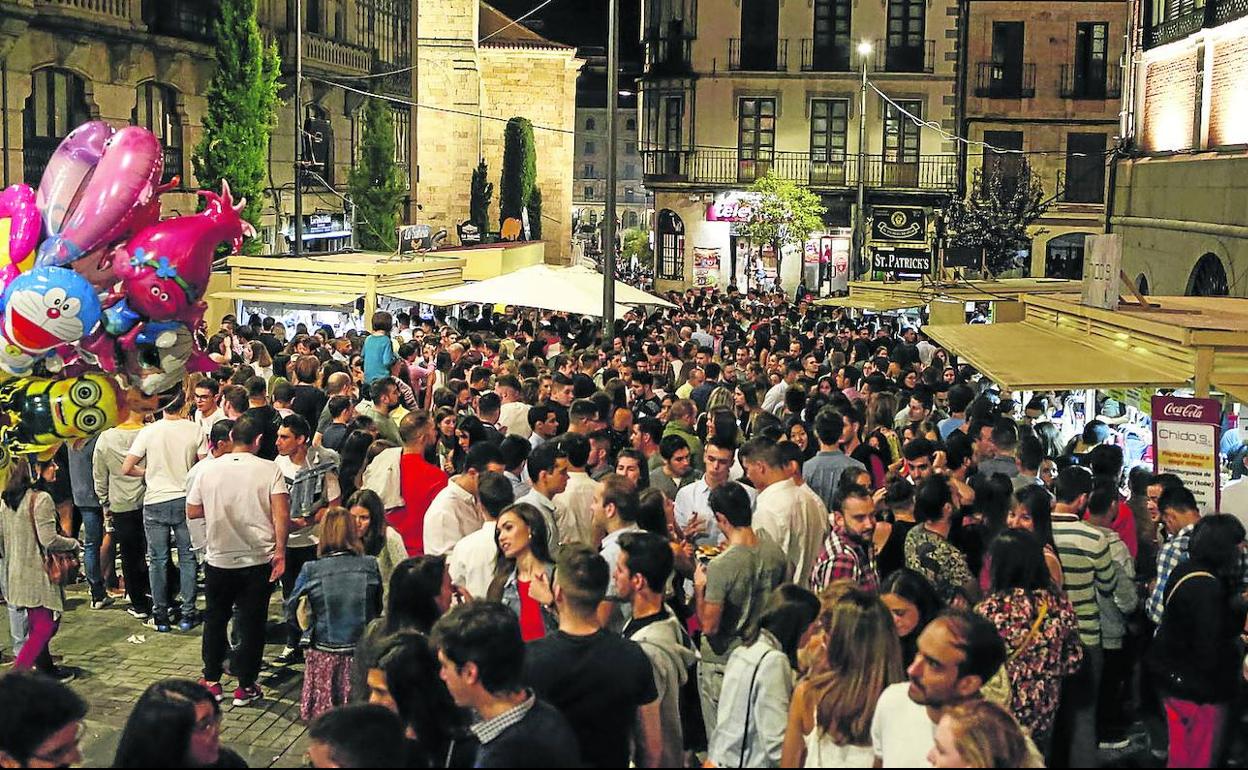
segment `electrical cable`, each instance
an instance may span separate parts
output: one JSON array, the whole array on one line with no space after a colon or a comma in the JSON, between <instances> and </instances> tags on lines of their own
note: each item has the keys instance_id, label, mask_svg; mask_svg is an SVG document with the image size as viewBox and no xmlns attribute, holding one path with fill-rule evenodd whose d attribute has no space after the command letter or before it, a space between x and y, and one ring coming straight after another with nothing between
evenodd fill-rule
<instances>
[{"instance_id":1,"label":"electrical cable","mask_svg":"<svg viewBox=\"0 0 1248 770\"><path fill-rule=\"evenodd\" d=\"M555 0L546 0L525 14L513 20L508 24L479 40L477 44L485 42L513 26L514 26L529 18L543 8L551 4Z\"/></svg>"}]
</instances>

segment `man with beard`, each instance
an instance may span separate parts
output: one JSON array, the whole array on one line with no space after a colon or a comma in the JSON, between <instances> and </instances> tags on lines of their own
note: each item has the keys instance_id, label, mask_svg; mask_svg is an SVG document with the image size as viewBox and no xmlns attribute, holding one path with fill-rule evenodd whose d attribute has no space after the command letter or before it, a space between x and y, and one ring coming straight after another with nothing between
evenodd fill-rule
<instances>
[{"instance_id":1,"label":"man with beard","mask_svg":"<svg viewBox=\"0 0 1248 770\"><path fill-rule=\"evenodd\" d=\"M817 593L836 580L847 579L870 591L877 591L880 582L875 560L873 538L876 526L875 505L869 490L857 484L851 484L840 490L834 502L833 525L825 539L821 552L813 567L810 583L811 589Z\"/></svg>"}]
</instances>

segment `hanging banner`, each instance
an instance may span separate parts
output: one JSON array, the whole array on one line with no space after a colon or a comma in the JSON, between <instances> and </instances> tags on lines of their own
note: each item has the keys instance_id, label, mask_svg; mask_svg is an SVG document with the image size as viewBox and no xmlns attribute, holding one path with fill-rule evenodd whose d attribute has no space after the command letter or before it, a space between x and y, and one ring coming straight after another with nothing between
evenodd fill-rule
<instances>
[{"instance_id":1,"label":"hanging banner","mask_svg":"<svg viewBox=\"0 0 1248 770\"><path fill-rule=\"evenodd\" d=\"M1213 399L1186 398L1171 396L1153 396L1152 401L1154 453L1154 469L1156 473L1172 473L1178 476L1186 487L1192 491L1203 514L1217 512L1220 501L1220 473L1219 450L1221 422L1221 404Z\"/></svg>"},{"instance_id":2,"label":"hanging banner","mask_svg":"<svg viewBox=\"0 0 1248 770\"><path fill-rule=\"evenodd\" d=\"M926 210L918 207L884 206L877 205L871 209L871 239L876 242L925 243L927 238L926 227Z\"/></svg>"},{"instance_id":3,"label":"hanging banner","mask_svg":"<svg viewBox=\"0 0 1248 770\"><path fill-rule=\"evenodd\" d=\"M932 258L930 252L914 249L900 249L894 250L872 249L872 270L881 272L891 275L921 275L930 274L932 267Z\"/></svg>"},{"instance_id":4,"label":"hanging banner","mask_svg":"<svg viewBox=\"0 0 1248 770\"><path fill-rule=\"evenodd\" d=\"M718 284L720 265L719 248L694 247L694 268L693 275L695 287L706 287Z\"/></svg>"}]
</instances>

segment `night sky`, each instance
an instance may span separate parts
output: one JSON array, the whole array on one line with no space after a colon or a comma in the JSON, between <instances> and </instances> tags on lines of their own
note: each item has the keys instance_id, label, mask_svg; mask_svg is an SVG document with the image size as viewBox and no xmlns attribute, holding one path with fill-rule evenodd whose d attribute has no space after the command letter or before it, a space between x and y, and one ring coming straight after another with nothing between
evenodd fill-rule
<instances>
[{"instance_id":1,"label":"night sky","mask_svg":"<svg viewBox=\"0 0 1248 770\"><path fill-rule=\"evenodd\" d=\"M544 36L558 42L585 48L605 48L607 35L607 0L555 0L522 23ZM621 32L620 38L621 62L636 61L640 56L639 32L641 0L619 0ZM518 18L540 4L542 0L486 0L512 19Z\"/></svg>"}]
</instances>

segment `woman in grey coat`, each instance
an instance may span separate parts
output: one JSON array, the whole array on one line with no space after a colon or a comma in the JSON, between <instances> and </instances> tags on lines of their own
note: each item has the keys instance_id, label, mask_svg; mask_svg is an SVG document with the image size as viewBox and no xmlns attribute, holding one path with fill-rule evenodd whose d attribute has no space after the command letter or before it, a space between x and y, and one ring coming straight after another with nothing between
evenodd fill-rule
<instances>
[{"instance_id":1,"label":"woman in grey coat","mask_svg":"<svg viewBox=\"0 0 1248 770\"><path fill-rule=\"evenodd\" d=\"M25 611L28 629L26 639L14 662L14 669L38 668L50 673L53 669L48 648L50 640L56 634L64 607L64 593L62 587L51 582L44 568L44 551L77 551L78 541L58 535L55 503L43 487L56 478L57 466L52 461L36 463L37 478L32 479L30 463L23 457L15 457L10 468L10 476L0 497L0 551L6 572L7 600L10 606Z\"/></svg>"}]
</instances>

